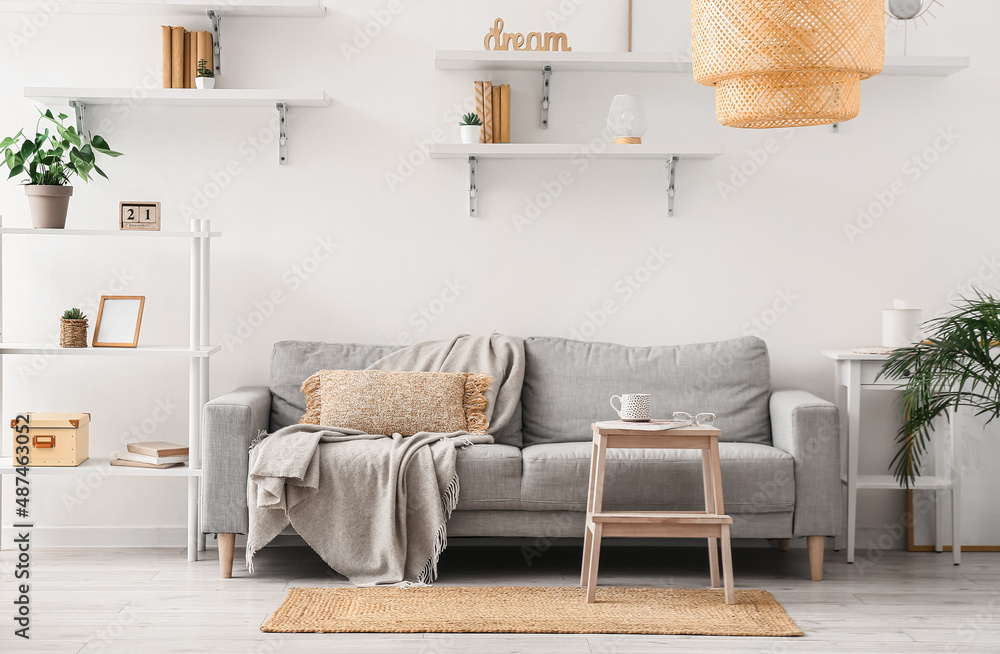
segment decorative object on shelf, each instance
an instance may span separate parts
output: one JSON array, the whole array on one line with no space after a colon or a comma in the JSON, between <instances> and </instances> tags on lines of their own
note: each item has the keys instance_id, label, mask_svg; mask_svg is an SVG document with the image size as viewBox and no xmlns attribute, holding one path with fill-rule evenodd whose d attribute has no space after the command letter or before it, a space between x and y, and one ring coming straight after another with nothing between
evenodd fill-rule
<instances>
[{"instance_id":1,"label":"decorative object on shelf","mask_svg":"<svg viewBox=\"0 0 1000 654\"><path fill-rule=\"evenodd\" d=\"M893 308L882 310L882 347L889 348L905 347L920 341L921 310L907 307L906 303L899 299L893 301Z\"/></svg>"},{"instance_id":2,"label":"decorative object on shelf","mask_svg":"<svg viewBox=\"0 0 1000 654\"><path fill-rule=\"evenodd\" d=\"M694 0L692 7L693 71L697 83L716 87L716 109L719 122L726 126L746 128L777 128L838 123L857 117L860 106L860 82L881 72L884 61L885 37L881 0L848 0L834 3L827 0L803 0L762 4L748 0Z\"/></svg>"},{"instance_id":3,"label":"decorative object on shelf","mask_svg":"<svg viewBox=\"0 0 1000 654\"><path fill-rule=\"evenodd\" d=\"M208 61L205 59L200 59L198 63L197 74L195 81L197 89L214 89L215 83L214 72L208 65Z\"/></svg>"},{"instance_id":4,"label":"decorative object on shelf","mask_svg":"<svg viewBox=\"0 0 1000 654\"><path fill-rule=\"evenodd\" d=\"M942 4L939 0L887 0L886 5L887 26L897 27L902 24L904 34L903 55L906 55L908 36L908 27L911 22L916 25L915 21L921 18L926 25L926 17L933 6Z\"/></svg>"},{"instance_id":5,"label":"decorative object on shelf","mask_svg":"<svg viewBox=\"0 0 1000 654\"><path fill-rule=\"evenodd\" d=\"M145 202L123 201L120 204L119 226L120 230L139 231L160 231L160 202Z\"/></svg>"},{"instance_id":6,"label":"decorative object on shelf","mask_svg":"<svg viewBox=\"0 0 1000 654\"><path fill-rule=\"evenodd\" d=\"M95 328L93 347L137 347L145 297L141 296L102 296Z\"/></svg>"},{"instance_id":7,"label":"decorative object on shelf","mask_svg":"<svg viewBox=\"0 0 1000 654\"><path fill-rule=\"evenodd\" d=\"M627 35L627 52L648 53L671 53L678 62L691 60L691 2L687 0L628 0Z\"/></svg>"},{"instance_id":8,"label":"decorative object on shelf","mask_svg":"<svg viewBox=\"0 0 1000 654\"><path fill-rule=\"evenodd\" d=\"M173 443L159 441L154 442L128 443L126 452L117 452L110 461L110 465L117 466L162 469L183 465L189 463L189 447Z\"/></svg>"},{"instance_id":9,"label":"decorative object on shelf","mask_svg":"<svg viewBox=\"0 0 1000 654\"><path fill-rule=\"evenodd\" d=\"M480 137L482 129L482 122L476 113L466 113L460 122L461 140L463 144L474 144L480 142Z\"/></svg>"},{"instance_id":10,"label":"decorative object on shelf","mask_svg":"<svg viewBox=\"0 0 1000 654\"><path fill-rule=\"evenodd\" d=\"M89 458L89 425L91 418L90 413L40 413L30 412L26 413L29 439L28 448L29 466L47 466L76 467ZM17 420L11 420L11 426L15 431L15 440L18 433ZM20 433L24 435L23 426Z\"/></svg>"},{"instance_id":11,"label":"decorative object on shelf","mask_svg":"<svg viewBox=\"0 0 1000 654\"><path fill-rule=\"evenodd\" d=\"M651 418L651 396L648 394L627 394L613 395L610 399L610 404L621 420L628 422L648 422ZM614 401L617 397L620 406L616 407Z\"/></svg>"},{"instance_id":12,"label":"decorative object on shelf","mask_svg":"<svg viewBox=\"0 0 1000 654\"><path fill-rule=\"evenodd\" d=\"M198 82L201 73L202 63L210 71L214 71L214 45L211 32L205 31L188 32L184 27L162 26L163 80L163 88L212 88L212 86L200 86L205 82ZM205 77L215 77L213 73Z\"/></svg>"},{"instance_id":13,"label":"decorative object on shelf","mask_svg":"<svg viewBox=\"0 0 1000 654\"><path fill-rule=\"evenodd\" d=\"M568 36L563 32L529 32L526 37L523 33L503 33L504 21L498 17L494 25L488 32L484 39L484 46L486 50L542 51L573 51L568 42Z\"/></svg>"},{"instance_id":14,"label":"decorative object on shelf","mask_svg":"<svg viewBox=\"0 0 1000 654\"><path fill-rule=\"evenodd\" d=\"M69 201L74 189L68 185L72 174L89 183L94 171L106 179L107 175L95 164L96 152L117 158L121 153L112 151L104 138L90 133L85 140L72 125L68 127L63 124L68 117L64 113L54 117L51 110L39 111L40 116L36 125L36 135L31 139L21 130L14 136L0 140L0 150L3 154L2 164L10 168L9 179L22 174L28 175L28 181L24 186L28 200L32 223L35 228L61 229L65 227ZM54 123L56 134L50 133L49 128L39 131L42 119Z\"/></svg>"},{"instance_id":15,"label":"decorative object on shelf","mask_svg":"<svg viewBox=\"0 0 1000 654\"><path fill-rule=\"evenodd\" d=\"M613 100L607 120L607 125L610 132L615 138L615 144L641 144L641 138L647 129L647 121L643 105L640 97L636 95L615 95Z\"/></svg>"},{"instance_id":16,"label":"decorative object on shelf","mask_svg":"<svg viewBox=\"0 0 1000 654\"><path fill-rule=\"evenodd\" d=\"M79 308L72 308L63 313L60 323L60 347L67 348L83 348L87 347L87 342L88 320Z\"/></svg>"},{"instance_id":17,"label":"decorative object on shelf","mask_svg":"<svg viewBox=\"0 0 1000 654\"><path fill-rule=\"evenodd\" d=\"M494 84L489 81L474 81L474 93L476 104L476 112L483 117L482 127L480 133L480 142L487 143L510 143L510 87L506 84Z\"/></svg>"},{"instance_id":18,"label":"decorative object on shelf","mask_svg":"<svg viewBox=\"0 0 1000 654\"><path fill-rule=\"evenodd\" d=\"M926 340L894 350L882 366L878 376L906 380L901 389L905 421L896 438L897 451L893 459L895 477L903 487L909 488L915 478L922 456L926 452L932 430L933 421L950 410L957 412L960 407L969 407L988 418L988 423L1000 416L1000 357L996 356L1000 343L1000 298L976 289L976 298L964 300L952 313L925 322Z\"/></svg>"}]
</instances>

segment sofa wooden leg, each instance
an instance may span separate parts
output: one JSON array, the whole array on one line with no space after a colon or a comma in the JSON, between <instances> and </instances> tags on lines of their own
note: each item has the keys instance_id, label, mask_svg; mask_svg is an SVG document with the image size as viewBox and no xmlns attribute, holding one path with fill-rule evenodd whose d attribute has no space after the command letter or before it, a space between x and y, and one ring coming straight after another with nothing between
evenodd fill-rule
<instances>
[{"instance_id":1,"label":"sofa wooden leg","mask_svg":"<svg viewBox=\"0 0 1000 654\"><path fill-rule=\"evenodd\" d=\"M231 578L232 572L235 543L235 533L218 533L218 543L220 568L221 578Z\"/></svg>"},{"instance_id":2,"label":"sofa wooden leg","mask_svg":"<svg viewBox=\"0 0 1000 654\"><path fill-rule=\"evenodd\" d=\"M823 567L825 540L825 536L808 536L807 540L810 564L811 578L814 581L822 581L823 577Z\"/></svg>"},{"instance_id":3,"label":"sofa wooden leg","mask_svg":"<svg viewBox=\"0 0 1000 654\"><path fill-rule=\"evenodd\" d=\"M790 539L786 538L780 539L769 539L769 542L776 550L784 552L790 550Z\"/></svg>"}]
</instances>

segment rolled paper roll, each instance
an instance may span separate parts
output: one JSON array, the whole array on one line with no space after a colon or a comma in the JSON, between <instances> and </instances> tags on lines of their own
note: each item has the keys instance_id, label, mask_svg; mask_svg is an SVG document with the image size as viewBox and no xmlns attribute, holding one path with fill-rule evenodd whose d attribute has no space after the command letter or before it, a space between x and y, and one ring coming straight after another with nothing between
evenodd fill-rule
<instances>
[{"instance_id":1,"label":"rolled paper roll","mask_svg":"<svg viewBox=\"0 0 1000 654\"><path fill-rule=\"evenodd\" d=\"M920 341L921 309L884 309L883 314L882 331L882 346L887 347L905 347Z\"/></svg>"}]
</instances>

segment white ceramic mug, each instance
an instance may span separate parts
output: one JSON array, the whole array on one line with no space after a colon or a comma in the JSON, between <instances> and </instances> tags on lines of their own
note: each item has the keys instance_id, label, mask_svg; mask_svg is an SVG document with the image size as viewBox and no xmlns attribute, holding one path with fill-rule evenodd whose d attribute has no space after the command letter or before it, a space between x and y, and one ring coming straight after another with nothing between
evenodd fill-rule
<instances>
[{"instance_id":1,"label":"white ceramic mug","mask_svg":"<svg viewBox=\"0 0 1000 654\"><path fill-rule=\"evenodd\" d=\"M613 395L610 399L610 403L612 407L622 420L632 422L643 422L651 420L651 396L648 394L623 394L621 395ZM620 406L616 407L614 401L617 397Z\"/></svg>"}]
</instances>

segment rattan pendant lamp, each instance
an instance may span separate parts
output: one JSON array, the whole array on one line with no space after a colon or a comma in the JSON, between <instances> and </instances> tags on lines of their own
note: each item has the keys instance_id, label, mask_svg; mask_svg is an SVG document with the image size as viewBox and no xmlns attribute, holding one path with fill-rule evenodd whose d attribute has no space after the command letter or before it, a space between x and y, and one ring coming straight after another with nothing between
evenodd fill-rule
<instances>
[{"instance_id":1,"label":"rattan pendant lamp","mask_svg":"<svg viewBox=\"0 0 1000 654\"><path fill-rule=\"evenodd\" d=\"M884 60L883 0L692 0L692 44L694 77L699 84L716 86L716 108L719 122L726 126L748 128L778 128L836 123L856 118L860 107L860 82L881 72Z\"/></svg>"}]
</instances>

